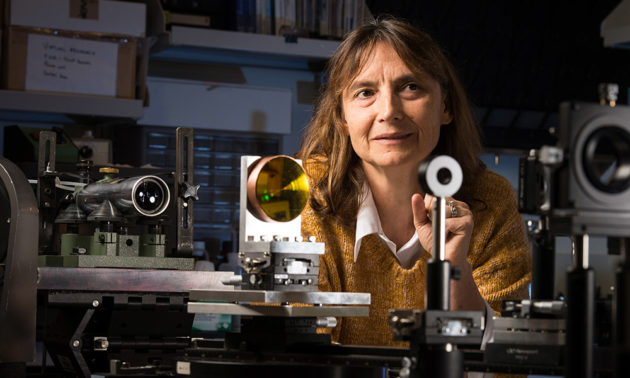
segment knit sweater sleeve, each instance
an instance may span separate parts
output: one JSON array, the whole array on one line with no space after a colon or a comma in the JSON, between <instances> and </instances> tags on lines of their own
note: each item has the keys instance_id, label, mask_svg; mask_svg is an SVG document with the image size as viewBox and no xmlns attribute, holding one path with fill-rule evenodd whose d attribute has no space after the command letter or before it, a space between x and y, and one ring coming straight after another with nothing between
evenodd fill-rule
<instances>
[{"instance_id":1,"label":"knit sweater sleeve","mask_svg":"<svg viewBox=\"0 0 630 378\"><path fill-rule=\"evenodd\" d=\"M496 313L500 312L503 301L507 299L520 299L528 297L529 284L531 280L531 256L522 216L518 212L516 196L513 189L506 179L487 170L477 182L478 189L477 196L482 204L473 209L475 228L468 258L473 270L473 277L481 294Z\"/></svg>"}]
</instances>

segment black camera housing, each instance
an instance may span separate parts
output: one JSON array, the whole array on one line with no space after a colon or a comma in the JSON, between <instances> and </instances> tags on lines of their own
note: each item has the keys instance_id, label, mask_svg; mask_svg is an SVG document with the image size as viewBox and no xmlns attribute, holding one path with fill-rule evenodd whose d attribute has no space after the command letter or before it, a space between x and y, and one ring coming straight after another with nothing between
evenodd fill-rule
<instances>
[{"instance_id":1,"label":"black camera housing","mask_svg":"<svg viewBox=\"0 0 630 378\"><path fill-rule=\"evenodd\" d=\"M593 103L568 102L560 104L560 125L558 145L564 152L563 162L555 171L551 188L551 204L552 232L556 234L586 234L610 236L630 236L630 106L620 106L612 107Z\"/></svg>"}]
</instances>

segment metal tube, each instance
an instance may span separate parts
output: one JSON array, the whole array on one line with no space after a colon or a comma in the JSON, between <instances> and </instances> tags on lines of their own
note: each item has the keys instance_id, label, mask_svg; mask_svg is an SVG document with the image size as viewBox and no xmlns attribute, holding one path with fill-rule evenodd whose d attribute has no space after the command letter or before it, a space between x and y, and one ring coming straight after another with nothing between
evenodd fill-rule
<instances>
[{"instance_id":1,"label":"metal tube","mask_svg":"<svg viewBox=\"0 0 630 378\"><path fill-rule=\"evenodd\" d=\"M99 207L104 201L110 201L117 209L123 213L153 217L162 214L167 208L170 201L170 191L167 185L161 178L151 175L134 177L123 179L116 179L109 181L100 181L85 186L77 193L76 197L77 205L89 212L93 211Z\"/></svg>"},{"instance_id":2,"label":"metal tube","mask_svg":"<svg viewBox=\"0 0 630 378\"><path fill-rule=\"evenodd\" d=\"M580 267L583 269L588 269L589 265L589 236L586 234L582 235L576 235L572 236L572 262L574 268Z\"/></svg>"},{"instance_id":3,"label":"metal tube","mask_svg":"<svg viewBox=\"0 0 630 378\"><path fill-rule=\"evenodd\" d=\"M433 258L441 261L445 260L445 222L446 216L445 211L446 201L444 197L436 197L436 201L434 201L433 214L432 213L433 219Z\"/></svg>"}]
</instances>

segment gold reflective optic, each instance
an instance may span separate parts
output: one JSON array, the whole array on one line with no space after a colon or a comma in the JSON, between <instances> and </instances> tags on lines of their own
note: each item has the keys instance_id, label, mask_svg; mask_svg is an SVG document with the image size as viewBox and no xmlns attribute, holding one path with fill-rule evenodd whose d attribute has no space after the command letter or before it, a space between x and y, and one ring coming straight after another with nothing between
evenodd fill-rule
<instances>
[{"instance_id":1,"label":"gold reflective optic","mask_svg":"<svg viewBox=\"0 0 630 378\"><path fill-rule=\"evenodd\" d=\"M281 155L262 158L254 164L248 176L247 186L248 210L260 220L267 221L288 222L299 216L307 204L309 193L308 179L301 165L294 159L288 156Z\"/></svg>"}]
</instances>

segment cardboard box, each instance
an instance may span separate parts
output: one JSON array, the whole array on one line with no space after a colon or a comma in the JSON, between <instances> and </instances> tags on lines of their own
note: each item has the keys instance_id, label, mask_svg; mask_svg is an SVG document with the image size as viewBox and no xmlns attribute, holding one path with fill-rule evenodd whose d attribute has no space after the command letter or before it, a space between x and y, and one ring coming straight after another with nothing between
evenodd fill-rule
<instances>
[{"instance_id":1,"label":"cardboard box","mask_svg":"<svg viewBox=\"0 0 630 378\"><path fill-rule=\"evenodd\" d=\"M5 89L44 92L57 92L129 98L135 98L136 86L136 61L137 43L136 39L95 33L85 33L9 26L5 28L4 39L2 87Z\"/></svg>"},{"instance_id":2,"label":"cardboard box","mask_svg":"<svg viewBox=\"0 0 630 378\"><path fill-rule=\"evenodd\" d=\"M125 35L136 37L144 37L146 28L146 3L105 0L3 0L11 3L8 21L8 25L89 32Z\"/></svg>"}]
</instances>

